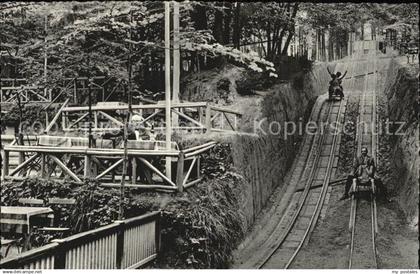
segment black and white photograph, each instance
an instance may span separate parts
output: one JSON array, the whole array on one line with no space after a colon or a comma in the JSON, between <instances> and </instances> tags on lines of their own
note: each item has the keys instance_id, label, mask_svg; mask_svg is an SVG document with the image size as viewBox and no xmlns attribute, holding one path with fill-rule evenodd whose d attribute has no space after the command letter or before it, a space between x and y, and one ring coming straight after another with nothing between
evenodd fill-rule
<instances>
[{"instance_id":1,"label":"black and white photograph","mask_svg":"<svg viewBox=\"0 0 420 274\"><path fill-rule=\"evenodd\" d=\"M419 272L419 127L418 118L419 90L419 4L415 1L400 2L178 1L67 1L32 2L2 1L0 5L1 197L1 239L0 268L3 273L52 273L58 270L97 270L117 272L130 269L145 271L216 269L245 270L274 269L280 273L296 270L318 273L328 270L361 273L374 270L394 274Z\"/></svg>"}]
</instances>

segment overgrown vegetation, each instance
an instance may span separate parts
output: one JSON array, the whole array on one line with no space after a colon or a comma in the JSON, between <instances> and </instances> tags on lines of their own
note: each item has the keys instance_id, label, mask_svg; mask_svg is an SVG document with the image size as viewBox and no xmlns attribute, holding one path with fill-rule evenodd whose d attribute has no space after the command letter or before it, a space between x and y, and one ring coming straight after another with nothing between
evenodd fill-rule
<instances>
[{"instance_id":1,"label":"overgrown vegetation","mask_svg":"<svg viewBox=\"0 0 420 274\"><path fill-rule=\"evenodd\" d=\"M75 185L70 182L59 182L46 180L38 178L29 178L17 183L2 185L1 192L2 201L1 204L7 206L19 206L19 198L34 198L44 200L44 204L51 207L54 211L55 222L57 226L70 228L72 234L90 230L105 225L109 224L118 219L119 189L108 189L101 187L97 181L91 180L85 180L82 186ZM133 200L133 196L127 191L123 205L126 218L140 215L150 210L151 204L138 204ZM49 205L48 198L72 198L76 199L76 205ZM40 246L46 244L51 240L51 236L39 232L34 234L34 246Z\"/></svg>"},{"instance_id":2,"label":"overgrown vegetation","mask_svg":"<svg viewBox=\"0 0 420 274\"><path fill-rule=\"evenodd\" d=\"M242 187L243 179L233 171L229 144L220 144L206 154L202 162L202 171L205 177L203 182L187 190L183 193L173 194L127 190L123 204L125 218L137 216L152 210L162 210L162 253L157 263L159 267L180 268L224 268L228 266L231 253L241 239L244 234L243 222L235 192ZM19 198L35 198L44 200L46 205L53 208L57 226L71 228L71 234L85 231L109 224L118 219L119 190L101 187L96 180L85 180L82 186L73 184L69 182L55 182L37 178L31 178L20 182L3 185L1 189L2 205L11 206L17 206ZM54 236L35 231L33 241L33 246L42 246L49 242ZM73 198L77 200L75 206L61 205L48 205L48 198Z\"/></svg>"}]
</instances>

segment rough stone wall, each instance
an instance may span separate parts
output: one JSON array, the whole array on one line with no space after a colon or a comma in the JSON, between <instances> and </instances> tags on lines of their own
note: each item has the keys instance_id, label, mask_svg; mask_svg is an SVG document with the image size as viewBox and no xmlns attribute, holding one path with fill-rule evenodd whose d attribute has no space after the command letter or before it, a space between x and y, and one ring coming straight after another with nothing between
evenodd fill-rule
<instances>
[{"instance_id":1,"label":"rough stone wall","mask_svg":"<svg viewBox=\"0 0 420 274\"><path fill-rule=\"evenodd\" d=\"M275 126L273 134L264 135L268 132L268 124L273 121L283 126L285 122L293 121L297 123L306 121L312 108L313 103L318 95L327 91L329 76L326 69L326 64L319 64L310 72L297 77L289 84L280 84L271 88L272 93L264 98L261 105L261 119L267 118L267 123L261 126L262 130L258 137L254 136L241 135L234 137L232 150L234 165L244 177L247 183L241 193L242 207L241 209L247 222L246 227L250 227L266 203L276 187L285 187L285 177L292 164L298 149L301 137L297 132L294 136L285 137L282 130L279 135ZM330 64L330 68L334 70L334 64Z\"/></svg>"},{"instance_id":2,"label":"rough stone wall","mask_svg":"<svg viewBox=\"0 0 420 274\"><path fill-rule=\"evenodd\" d=\"M230 107L245 113L240 130L258 134L251 135L247 134L226 136L223 141L232 144L233 163L237 173L244 177L246 183L238 193L242 213L244 217L244 227L249 228L265 205L276 187L285 187L284 179L294 160L300 141L298 134L284 138L284 132L267 135L263 133L268 131L269 122L276 122L282 126L287 122L293 121L299 124L300 118L303 124L310 113L313 104L317 96L327 91L330 78L326 68L327 64L318 62L309 72L297 74L290 83L280 83L264 90L264 96L241 96L236 89L237 80L243 79L244 70L236 68L229 67L218 73L212 71L209 75L202 74L191 77L185 81L186 85L183 96L184 99L194 101L211 101L215 103L220 103L219 97L222 93L224 98L229 98L225 102L233 101ZM254 129L254 120L266 119L266 123L261 123L262 132ZM229 88L219 88L222 82L230 82ZM335 63L328 63L329 67L333 72ZM220 134L217 139L222 142ZM277 133L277 127L273 130ZM197 83L198 78L202 81Z\"/></svg>"},{"instance_id":3,"label":"rough stone wall","mask_svg":"<svg viewBox=\"0 0 420 274\"><path fill-rule=\"evenodd\" d=\"M403 65L396 60L392 60L388 72L387 82L385 85L385 92L388 102L388 114L391 121L403 122L402 135L397 135L392 138L392 158L391 165L393 172L393 180L394 184L392 188L398 202L406 215L408 222L414 227L418 226L419 192L419 150L418 146L419 134L417 107L418 89L418 68Z\"/></svg>"}]
</instances>

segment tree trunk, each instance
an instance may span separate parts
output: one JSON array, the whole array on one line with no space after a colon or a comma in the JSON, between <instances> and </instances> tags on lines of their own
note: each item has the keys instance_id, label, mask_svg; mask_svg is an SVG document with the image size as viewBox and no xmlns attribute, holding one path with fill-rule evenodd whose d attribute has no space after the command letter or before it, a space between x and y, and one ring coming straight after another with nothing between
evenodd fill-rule
<instances>
[{"instance_id":1,"label":"tree trunk","mask_svg":"<svg viewBox=\"0 0 420 274\"><path fill-rule=\"evenodd\" d=\"M215 9L215 14L213 30L213 35L216 41L219 43L223 44L223 13L221 10L217 9ZM219 7L223 7L223 5L219 3L215 5Z\"/></svg>"},{"instance_id":2,"label":"tree trunk","mask_svg":"<svg viewBox=\"0 0 420 274\"><path fill-rule=\"evenodd\" d=\"M190 15L193 22L193 27L194 25L195 30L206 30L208 29L207 16L206 11L206 7L201 5L195 5L194 9L191 11ZM204 57L202 56L198 56L198 61L201 67L205 67L204 61Z\"/></svg>"},{"instance_id":3,"label":"tree trunk","mask_svg":"<svg viewBox=\"0 0 420 274\"><path fill-rule=\"evenodd\" d=\"M229 44L230 42L231 25L232 17L232 3L230 2L225 2L224 7L225 5L224 24L223 39L224 44Z\"/></svg>"},{"instance_id":4,"label":"tree trunk","mask_svg":"<svg viewBox=\"0 0 420 274\"><path fill-rule=\"evenodd\" d=\"M286 55L287 54L287 50L291 40L294 34L295 28L295 18L298 10L299 4L300 3L295 3L292 14L290 18L291 22L291 28L289 32L289 35L286 41L282 51L282 55Z\"/></svg>"},{"instance_id":5,"label":"tree trunk","mask_svg":"<svg viewBox=\"0 0 420 274\"><path fill-rule=\"evenodd\" d=\"M233 38L233 43L235 48L238 49L240 48L240 34L241 30L240 13L240 9L241 3L237 1L234 16Z\"/></svg>"},{"instance_id":6,"label":"tree trunk","mask_svg":"<svg viewBox=\"0 0 420 274\"><path fill-rule=\"evenodd\" d=\"M201 5L195 5L193 10L192 10L190 14L195 30L204 30L208 29L207 18L206 11L206 7Z\"/></svg>"}]
</instances>

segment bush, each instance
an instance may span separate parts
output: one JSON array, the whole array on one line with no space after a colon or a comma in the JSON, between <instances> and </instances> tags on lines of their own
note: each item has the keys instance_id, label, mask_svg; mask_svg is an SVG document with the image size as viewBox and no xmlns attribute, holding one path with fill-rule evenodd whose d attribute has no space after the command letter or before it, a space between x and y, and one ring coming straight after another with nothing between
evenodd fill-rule
<instances>
[{"instance_id":1,"label":"bush","mask_svg":"<svg viewBox=\"0 0 420 274\"><path fill-rule=\"evenodd\" d=\"M236 248L238 241L242 238L244 234L242 217L239 211L238 201L235 196L234 191L235 185L239 183L239 178L232 173L228 173L218 179L210 180L194 188L192 188L184 195L171 200L166 206L162 208L162 240L163 244L162 248L163 254L161 263L168 265L169 267L186 268L224 268L228 267L232 251Z\"/></svg>"},{"instance_id":2,"label":"bush","mask_svg":"<svg viewBox=\"0 0 420 274\"><path fill-rule=\"evenodd\" d=\"M54 211L56 225L60 227L67 227L71 228L71 234L77 233L93 229L109 224L118 219L119 203L120 194L119 189L102 188L97 180L86 180L82 186L76 185L69 182L60 183L37 178L29 178L18 183L3 185L1 189L2 205L11 206L17 206L19 198L32 198L43 199L48 206L48 198L73 198L77 200L75 206L59 205L50 206ZM123 203L124 213L124 217L127 218L143 214L150 210L151 204L134 202L129 190L126 190L125 199ZM42 246L50 241L52 236L37 232L34 235L34 246Z\"/></svg>"}]
</instances>

